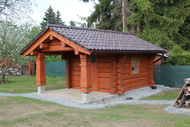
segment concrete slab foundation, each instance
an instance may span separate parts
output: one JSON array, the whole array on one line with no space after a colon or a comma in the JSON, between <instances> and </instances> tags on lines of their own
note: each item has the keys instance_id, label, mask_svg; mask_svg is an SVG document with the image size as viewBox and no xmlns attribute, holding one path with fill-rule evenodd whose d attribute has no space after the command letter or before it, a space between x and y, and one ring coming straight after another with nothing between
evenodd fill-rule
<instances>
[{"instance_id":1,"label":"concrete slab foundation","mask_svg":"<svg viewBox=\"0 0 190 127\"><path fill-rule=\"evenodd\" d=\"M91 93L82 93L82 101L85 102L90 101L91 97L90 98Z\"/></svg>"},{"instance_id":2,"label":"concrete slab foundation","mask_svg":"<svg viewBox=\"0 0 190 127\"><path fill-rule=\"evenodd\" d=\"M39 86L37 87L38 93L38 94L42 94L45 93L45 86Z\"/></svg>"},{"instance_id":3,"label":"concrete slab foundation","mask_svg":"<svg viewBox=\"0 0 190 127\"><path fill-rule=\"evenodd\" d=\"M51 96L64 98L69 100L73 100L81 102L89 102L94 101L96 100L97 102L97 98L99 101L99 98L103 98L109 96L111 96L111 94L103 92L99 92L95 91L89 93L91 94L87 94L86 96L86 94L81 92L80 89L75 89L69 88L71 89L64 88L66 89L55 90L47 91L42 95L47 95Z\"/></svg>"}]
</instances>

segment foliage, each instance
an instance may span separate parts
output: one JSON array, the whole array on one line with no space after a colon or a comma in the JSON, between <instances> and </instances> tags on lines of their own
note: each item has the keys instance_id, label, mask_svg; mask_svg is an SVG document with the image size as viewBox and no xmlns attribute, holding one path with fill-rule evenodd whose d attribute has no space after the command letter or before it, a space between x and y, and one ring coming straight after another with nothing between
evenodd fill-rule
<instances>
[{"instance_id":1,"label":"foliage","mask_svg":"<svg viewBox=\"0 0 190 127\"><path fill-rule=\"evenodd\" d=\"M190 19L190 1L188 0L130 0L99 0L99 3L95 4L95 9L93 13L87 18L88 26L89 27L95 26L96 28L110 30L115 30L122 31L122 26L123 17L124 15L127 25L127 30L124 32L131 32L136 35L143 39L159 46L168 50L172 50L174 46L179 45L183 50L190 51L190 23L189 25ZM124 7L122 6L122 2L125 2ZM82 0L85 2L89 2L89 0ZM123 10L124 9L125 14L122 14Z\"/></svg>"},{"instance_id":2,"label":"foliage","mask_svg":"<svg viewBox=\"0 0 190 127\"><path fill-rule=\"evenodd\" d=\"M46 24L49 24L47 23L51 24L64 25L66 24L62 21L60 11L57 11L56 14L51 6L49 6L49 7L45 13L45 17L44 15L43 20L41 23L41 28L44 29Z\"/></svg>"},{"instance_id":3,"label":"foliage","mask_svg":"<svg viewBox=\"0 0 190 127\"><path fill-rule=\"evenodd\" d=\"M190 65L190 60L189 62L190 58L190 53L184 53L182 49L178 46L175 46L172 50L171 54L170 55L166 60L164 64L179 65Z\"/></svg>"},{"instance_id":4,"label":"foliage","mask_svg":"<svg viewBox=\"0 0 190 127\"><path fill-rule=\"evenodd\" d=\"M76 22L72 20L69 22L69 26L76 27Z\"/></svg>"},{"instance_id":5,"label":"foliage","mask_svg":"<svg viewBox=\"0 0 190 127\"><path fill-rule=\"evenodd\" d=\"M187 34L184 30L184 28L189 32L190 29L186 27L188 23L190 14L190 1L178 0L154 0L156 1L148 0L131 0L132 6L132 10L134 13L134 15L128 19L130 20L128 21L138 23L140 24L140 33L136 32L139 36L148 41L155 44L156 43L163 48L170 50L177 44L186 50L189 50L189 47L186 47L190 45L190 39L187 35Z\"/></svg>"},{"instance_id":6,"label":"foliage","mask_svg":"<svg viewBox=\"0 0 190 127\"><path fill-rule=\"evenodd\" d=\"M12 65L17 65L17 67L19 67L18 65L22 65L30 58L28 57L24 57L20 55L19 54L19 53L24 46L36 36L36 32L39 32L39 27L35 26L33 27L31 24L27 23L26 23L22 25L14 25L13 22L5 21L1 21L0 24L0 59L4 61L2 62L4 63L0 64L0 68L2 72L2 79L6 78L5 77L5 74L10 66L9 67L5 61L8 59L13 58Z\"/></svg>"},{"instance_id":7,"label":"foliage","mask_svg":"<svg viewBox=\"0 0 190 127\"><path fill-rule=\"evenodd\" d=\"M59 56L55 56L51 55L52 56L47 56L45 57L45 61L49 61L47 62L54 61L55 62L56 60L56 62L60 61L64 61L62 60L60 54Z\"/></svg>"},{"instance_id":8,"label":"foliage","mask_svg":"<svg viewBox=\"0 0 190 127\"><path fill-rule=\"evenodd\" d=\"M25 14L27 14L32 11L31 6L35 3L31 1L33 0L1 0L0 3L0 18L7 17L7 18L11 18L12 20L12 18L23 19L21 18L28 16Z\"/></svg>"},{"instance_id":9,"label":"foliage","mask_svg":"<svg viewBox=\"0 0 190 127\"><path fill-rule=\"evenodd\" d=\"M94 26L99 29L111 30L115 30L122 31L122 27L121 14L120 15L121 9L121 3L115 0L99 0L99 3L95 4L95 10L87 19L87 23L88 21L87 27L94 27Z\"/></svg>"}]
</instances>

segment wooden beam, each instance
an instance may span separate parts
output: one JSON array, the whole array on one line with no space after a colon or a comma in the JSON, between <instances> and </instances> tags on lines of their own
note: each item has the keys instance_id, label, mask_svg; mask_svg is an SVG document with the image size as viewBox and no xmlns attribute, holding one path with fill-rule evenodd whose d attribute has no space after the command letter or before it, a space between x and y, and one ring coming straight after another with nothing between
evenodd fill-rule
<instances>
[{"instance_id":1,"label":"wooden beam","mask_svg":"<svg viewBox=\"0 0 190 127\"><path fill-rule=\"evenodd\" d=\"M39 53L36 57L36 81L37 81L36 85L38 86L42 86L46 85L46 80L45 65L45 54Z\"/></svg>"},{"instance_id":2,"label":"wooden beam","mask_svg":"<svg viewBox=\"0 0 190 127\"><path fill-rule=\"evenodd\" d=\"M78 55L79 53L80 52L76 50L74 51L75 55Z\"/></svg>"},{"instance_id":3,"label":"wooden beam","mask_svg":"<svg viewBox=\"0 0 190 127\"><path fill-rule=\"evenodd\" d=\"M41 49L47 49L51 46L47 43L41 43L39 47Z\"/></svg>"},{"instance_id":4,"label":"wooden beam","mask_svg":"<svg viewBox=\"0 0 190 127\"><path fill-rule=\"evenodd\" d=\"M65 43L63 42L61 42L63 48L64 46L65 48Z\"/></svg>"},{"instance_id":5,"label":"wooden beam","mask_svg":"<svg viewBox=\"0 0 190 127\"><path fill-rule=\"evenodd\" d=\"M80 52L86 54L90 55L91 53L91 52L79 45L71 41L66 38L65 38L61 35L60 35L53 31L49 30L48 30L40 36L36 41L23 52L23 56L31 55L29 54L36 49L39 45L45 41L48 37L52 36L61 41L62 42L63 42L68 45L74 49L75 49ZM58 51L60 51L59 49Z\"/></svg>"},{"instance_id":6,"label":"wooden beam","mask_svg":"<svg viewBox=\"0 0 190 127\"><path fill-rule=\"evenodd\" d=\"M49 37L50 40L53 40L54 37L51 35Z\"/></svg>"},{"instance_id":7,"label":"wooden beam","mask_svg":"<svg viewBox=\"0 0 190 127\"><path fill-rule=\"evenodd\" d=\"M32 56L38 55L39 52L37 51L33 51L29 54Z\"/></svg>"},{"instance_id":8,"label":"wooden beam","mask_svg":"<svg viewBox=\"0 0 190 127\"><path fill-rule=\"evenodd\" d=\"M90 75L91 71L90 73L90 66L89 68L90 64L90 60L86 54L80 54L81 68L81 80L80 84L81 88L81 92L86 93L92 92L92 86L91 82L92 80Z\"/></svg>"},{"instance_id":9,"label":"wooden beam","mask_svg":"<svg viewBox=\"0 0 190 127\"><path fill-rule=\"evenodd\" d=\"M31 75L31 61L29 59L28 64L28 73L30 77Z\"/></svg>"},{"instance_id":10,"label":"wooden beam","mask_svg":"<svg viewBox=\"0 0 190 127\"><path fill-rule=\"evenodd\" d=\"M33 51L34 51L35 47L36 48L44 41L51 35L51 31L49 31L45 32L42 36L41 34L41 37L37 39L34 43L23 52L23 56L27 56L28 55Z\"/></svg>"},{"instance_id":11,"label":"wooden beam","mask_svg":"<svg viewBox=\"0 0 190 127\"><path fill-rule=\"evenodd\" d=\"M62 36L52 31L51 34L51 35L60 40L66 44L70 46L74 49L78 50L80 52L90 55L91 53L91 52L87 50L88 49L81 47L83 46L78 45L75 43L71 41L66 38L65 38Z\"/></svg>"},{"instance_id":12,"label":"wooden beam","mask_svg":"<svg viewBox=\"0 0 190 127\"><path fill-rule=\"evenodd\" d=\"M42 49L41 52L54 52L67 51L74 51L74 49L69 47L55 46L50 46L49 49Z\"/></svg>"}]
</instances>

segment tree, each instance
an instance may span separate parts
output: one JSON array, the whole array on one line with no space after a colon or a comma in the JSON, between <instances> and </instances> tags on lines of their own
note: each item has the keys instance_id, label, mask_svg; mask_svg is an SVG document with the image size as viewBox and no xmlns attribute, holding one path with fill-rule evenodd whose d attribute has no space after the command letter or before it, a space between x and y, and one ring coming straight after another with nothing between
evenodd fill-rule
<instances>
[{"instance_id":1,"label":"tree","mask_svg":"<svg viewBox=\"0 0 190 127\"><path fill-rule=\"evenodd\" d=\"M36 36L37 27L31 27L32 25L27 23L19 26L20 25L13 25L13 22L7 21L1 21L0 24L0 58L3 62L0 65L0 69L2 74L2 80L5 80L7 69L11 66L7 65L6 60L13 58L14 60L12 64L19 65L21 65L30 58L19 55L19 53L24 46Z\"/></svg>"},{"instance_id":2,"label":"tree","mask_svg":"<svg viewBox=\"0 0 190 127\"><path fill-rule=\"evenodd\" d=\"M17 18L17 19L19 18L20 19L26 16L29 16L27 15L26 14L32 11L31 7L34 3L30 0L1 0L0 3L0 16L1 18L5 17L10 18Z\"/></svg>"},{"instance_id":3,"label":"tree","mask_svg":"<svg viewBox=\"0 0 190 127\"><path fill-rule=\"evenodd\" d=\"M76 27L76 22L72 20L69 22L69 24L70 26L75 27Z\"/></svg>"},{"instance_id":4,"label":"tree","mask_svg":"<svg viewBox=\"0 0 190 127\"><path fill-rule=\"evenodd\" d=\"M46 24L50 23L48 24L51 24L64 25L66 24L62 21L60 12L58 10L56 14L55 13L52 7L50 5L49 7L45 13L45 17L44 15L43 20L41 23L41 28L44 29Z\"/></svg>"},{"instance_id":5,"label":"tree","mask_svg":"<svg viewBox=\"0 0 190 127\"><path fill-rule=\"evenodd\" d=\"M180 45L182 47L189 45L190 38L187 35L184 31L184 27L188 32L189 28L186 28L188 20L190 20L188 18L190 15L190 1L178 0L165 1L155 0L156 1L148 0L131 0L132 6L132 10L134 13L133 17L130 17L129 22L131 21L137 24L136 29L136 34L140 37L150 42L158 45L162 47L163 48L170 50L176 45Z\"/></svg>"},{"instance_id":6,"label":"tree","mask_svg":"<svg viewBox=\"0 0 190 127\"><path fill-rule=\"evenodd\" d=\"M122 31L123 29L122 23L121 6L121 2L117 0L99 0L99 3L95 4L95 7L94 5L95 10L87 19L87 26L90 27L94 27L94 26L99 29L111 30L115 30Z\"/></svg>"},{"instance_id":7,"label":"tree","mask_svg":"<svg viewBox=\"0 0 190 127\"><path fill-rule=\"evenodd\" d=\"M62 21L60 11L57 11L56 16L55 24L60 25L64 25L66 24Z\"/></svg>"}]
</instances>

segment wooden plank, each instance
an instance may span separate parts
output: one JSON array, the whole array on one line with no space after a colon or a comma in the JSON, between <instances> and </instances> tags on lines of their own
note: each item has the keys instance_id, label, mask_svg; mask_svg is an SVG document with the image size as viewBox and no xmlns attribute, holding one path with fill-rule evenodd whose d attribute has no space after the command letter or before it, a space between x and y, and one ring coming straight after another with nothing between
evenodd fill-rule
<instances>
[{"instance_id":1,"label":"wooden plank","mask_svg":"<svg viewBox=\"0 0 190 127\"><path fill-rule=\"evenodd\" d=\"M126 80L123 81L123 85L130 85L135 84L141 82L148 82L148 77L142 77L138 78Z\"/></svg>"},{"instance_id":2,"label":"wooden plank","mask_svg":"<svg viewBox=\"0 0 190 127\"><path fill-rule=\"evenodd\" d=\"M110 77L111 77L110 92L111 94L114 94L114 75L116 75L116 71L114 72L114 60L115 60L115 57L112 57L110 58L110 64L111 64L111 72L110 72ZM115 74L114 74L115 73Z\"/></svg>"},{"instance_id":3,"label":"wooden plank","mask_svg":"<svg viewBox=\"0 0 190 127\"><path fill-rule=\"evenodd\" d=\"M71 67L80 67L80 64L82 63L78 62L71 62Z\"/></svg>"},{"instance_id":4,"label":"wooden plank","mask_svg":"<svg viewBox=\"0 0 190 127\"><path fill-rule=\"evenodd\" d=\"M71 80L71 66L70 65L71 59L70 58L65 60L66 62L66 88L71 88L72 87Z\"/></svg>"},{"instance_id":5,"label":"wooden plank","mask_svg":"<svg viewBox=\"0 0 190 127\"><path fill-rule=\"evenodd\" d=\"M111 78L110 73L98 73L98 76L101 78L110 78L110 76Z\"/></svg>"},{"instance_id":6,"label":"wooden plank","mask_svg":"<svg viewBox=\"0 0 190 127\"><path fill-rule=\"evenodd\" d=\"M50 47L49 43L41 43L39 46L40 49L48 49Z\"/></svg>"},{"instance_id":7,"label":"wooden plank","mask_svg":"<svg viewBox=\"0 0 190 127\"><path fill-rule=\"evenodd\" d=\"M71 81L72 87L75 86L80 86L80 82L78 81Z\"/></svg>"},{"instance_id":8,"label":"wooden plank","mask_svg":"<svg viewBox=\"0 0 190 127\"><path fill-rule=\"evenodd\" d=\"M126 91L127 91L139 88L148 86L148 82L142 82L138 83L130 85L123 86L125 90Z\"/></svg>"},{"instance_id":9,"label":"wooden plank","mask_svg":"<svg viewBox=\"0 0 190 127\"><path fill-rule=\"evenodd\" d=\"M101 68L102 67L111 67L111 64L109 63L99 63L99 67Z\"/></svg>"},{"instance_id":10,"label":"wooden plank","mask_svg":"<svg viewBox=\"0 0 190 127\"><path fill-rule=\"evenodd\" d=\"M80 71L71 71L71 75L74 76L80 76Z\"/></svg>"},{"instance_id":11,"label":"wooden plank","mask_svg":"<svg viewBox=\"0 0 190 127\"><path fill-rule=\"evenodd\" d=\"M71 80L74 81L80 81L80 78L82 77L78 76L71 76Z\"/></svg>"},{"instance_id":12,"label":"wooden plank","mask_svg":"<svg viewBox=\"0 0 190 127\"><path fill-rule=\"evenodd\" d=\"M111 72L111 68L103 67L105 68L99 67L98 70L98 72L109 73Z\"/></svg>"},{"instance_id":13,"label":"wooden plank","mask_svg":"<svg viewBox=\"0 0 190 127\"><path fill-rule=\"evenodd\" d=\"M78 50L79 52L84 53L90 55L91 54L90 51L89 51L85 48L84 48L81 46L80 46L77 44L71 41L66 38L64 38L64 37L60 35L55 32L51 31L51 35L52 35L56 38L70 46L74 49Z\"/></svg>"},{"instance_id":14,"label":"wooden plank","mask_svg":"<svg viewBox=\"0 0 190 127\"><path fill-rule=\"evenodd\" d=\"M54 46L51 46L47 49L42 49L41 52L53 52L66 51L74 51L74 49L70 47Z\"/></svg>"},{"instance_id":15,"label":"wooden plank","mask_svg":"<svg viewBox=\"0 0 190 127\"><path fill-rule=\"evenodd\" d=\"M73 71L80 71L81 69L81 67L80 66L76 67L78 66L72 66L71 69Z\"/></svg>"},{"instance_id":16,"label":"wooden plank","mask_svg":"<svg viewBox=\"0 0 190 127\"><path fill-rule=\"evenodd\" d=\"M31 76L31 61L29 59L28 64L28 75Z\"/></svg>"},{"instance_id":17,"label":"wooden plank","mask_svg":"<svg viewBox=\"0 0 190 127\"><path fill-rule=\"evenodd\" d=\"M45 55L40 53L40 55L39 53L36 57L36 85L38 86L42 86L46 85L46 80L45 65Z\"/></svg>"}]
</instances>

